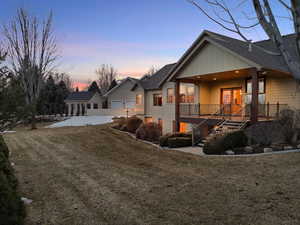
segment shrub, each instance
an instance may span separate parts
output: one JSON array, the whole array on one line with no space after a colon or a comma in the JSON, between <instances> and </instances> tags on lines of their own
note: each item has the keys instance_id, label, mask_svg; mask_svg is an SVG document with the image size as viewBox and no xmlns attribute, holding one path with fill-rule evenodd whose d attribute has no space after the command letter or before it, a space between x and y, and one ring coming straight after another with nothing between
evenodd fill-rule
<instances>
[{"instance_id":1,"label":"shrub","mask_svg":"<svg viewBox=\"0 0 300 225\"><path fill-rule=\"evenodd\" d=\"M177 148L191 146L192 144L192 139L189 137L169 137L168 140L168 147L173 148Z\"/></svg>"},{"instance_id":2,"label":"shrub","mask_svg":"<svg viewBox=\"0 0 300 225\"><path fill-rule=\"evenodd\" d=\"M224 145L225 150L242 147L246 146L248 143L248 139L243 130L239 130L239 131L228 133L228 134L224 136L223 143L223 147Z\"/></svg>"},{"instance_id":3,"label":"shrub","mask_svg":"<svg viewBox=\"0 0 300 225\"><path fill-rule=\"evenodd\" d=\"M8 159L8 151L2 136L0 136L0 221L1 225L21 225L24 223L25 211L24 206L17 191L17 187L18 185L17 180L14 174L13 168L12 168Z\"/></svg>"},{"instance_id":4,"label":"shrub","mask_svg":"<svg viewBox=\"0 0 300 225\"><path fill-rule=\"evenodd\" d=\"M126 120L126 128L128 132L135 133L138 128L140 127L143 122L141 119L135 116L133 116L131 117Z\"/></svg>"},{"instance_id":5,"label":"shrub","mask_svg":"<svg viewBox=\"0 0 300 225\"><path fill-rule=\"evenodd\" d=\"M300 112L299 110L287 109L283 109L285 110L281 110L279 116L278 121L282 126L283 132L285 137L285 141L291 144L295 144L297 141L299 133L300 123Z\"/></svg>"},{"instance_id":6,"label":"shrub","mask_svg":"<svg viewBox=\"0 0 300 225\"><path fill-rule=\"evenodd\" d=\"M233 132L221 135L217 135L211 139L206 143L205 144L203 148L203 152L206 154L221 154L230 149L233 150L234 148L238 148L246 146L248 143L248 139L244 132L245 131L240 130L240 131Z\"/></svg>"},{"instance_id":7,"label":"shrub","mask_svg":"<svg viewBox=\"0 0 300 225\"><path fill-rule=\"evenodd\" d=\"M159 143L160 141L160 146L165 147L169 146L168 145L168 140L169 138L180 137L187 137L191 139L192 139L192 133L183 133L178 132L174 133L169 133L162 136L160 138Z\"/></svg>"},{"instance_id":8,"label":"shrub","mask_svg":"<svg viewBox=\"0 0 300 225\"><path fill-rule=\"evenodd\" d=\"M147 124L142 124L136 131L136 137L140 139L149 141L156 142L158 141L161 135L161 130L160 126L156 123L145 123Z\"/></svg>"},{"instance_id":9,"label":"shrub","mask_svg":"<svg viewBox=\"0 0 300 225\"><path fill-rule=\"evenodd\" d=\"M210 141L206 142L203 147L203 152L206 154L213 154L213 155L217 154L221 154L225 152L225 150L223 146L223 141L224 137L221 135L217 135L210 139Z\"/></svg>"}]
</instances>

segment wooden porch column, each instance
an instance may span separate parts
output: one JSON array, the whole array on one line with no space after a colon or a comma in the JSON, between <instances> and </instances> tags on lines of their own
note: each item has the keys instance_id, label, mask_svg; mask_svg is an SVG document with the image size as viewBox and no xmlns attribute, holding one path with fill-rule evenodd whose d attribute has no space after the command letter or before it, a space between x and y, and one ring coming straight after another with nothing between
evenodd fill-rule
<instances>
[{"instance_id":1,"label":"wooden porch column","mask_svg":"<svg viewBox=\"0 0 300 225\"><path fill-rule=\"evenodd\" d=\"M180 114L180 81L178 80L176 80L175 87L175 131L178 132L179 132L180 126L179 120Z\"/></svg>"},{"instance_id":2,"label":"wooden porch column","mask_svg":"<svg viewBox=\"0 0 300 225\"><path fill-rule=\"evenodd\" d=\"M251 110L251 117L250 115L251 124L253 124L257 122L258 120L258 94L259 90L258 83L258 72L256 68L252 68L251 70L250 68L250 73L252 80L252 93Z\"/></svg>"}]
</instances>

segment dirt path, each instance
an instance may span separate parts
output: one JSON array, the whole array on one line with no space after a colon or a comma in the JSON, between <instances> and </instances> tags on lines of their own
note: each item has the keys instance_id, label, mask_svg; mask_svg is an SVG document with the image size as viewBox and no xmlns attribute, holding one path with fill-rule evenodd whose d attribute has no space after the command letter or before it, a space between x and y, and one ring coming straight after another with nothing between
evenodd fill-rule
<instances>
[{"instance_id":1,"label":"dirt path","mask_svg":"<svg viewBox=\"0 0 300 225\"><path fill-rule=\"evenodd\" d=\"M140 224L247 224L275 225L280 224L300 224L300 216L298 212L300 205L300 154L296 153L287 155L243 158L231 158L199 157L187 154L174 152L160 152L150 146L137 142L126 135L111 130L106 126L92 126L88 127L49 129L40 129L36 131L24 131L6 135L5 139L12 153L12 161L16 163L16 170L20 183L22 195L34 200L28 207L27 225L62 224L66 225L81 224L88 225L97 224L129 225Z\"/></svg>"}]
</instances>

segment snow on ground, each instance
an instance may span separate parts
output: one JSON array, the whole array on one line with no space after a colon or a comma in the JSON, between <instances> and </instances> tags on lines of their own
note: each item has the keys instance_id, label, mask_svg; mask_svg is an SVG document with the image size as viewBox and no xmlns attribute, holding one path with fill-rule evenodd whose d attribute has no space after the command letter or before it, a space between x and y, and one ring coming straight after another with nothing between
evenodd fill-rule
<instances>
[{"instance_id":1,"label":"snow on ground","mask_svg":"<svg viewBox=\"0 0 300 225\"><path fill-rule=\"evenodd\" d=\"M71 126L81 126L94 125L98 125L112 122L112 116L73 116L75 117L71 117L71 118L64 121L55 123L47 127L48 128L53 128Z\"/></svg>"}]
</instances>

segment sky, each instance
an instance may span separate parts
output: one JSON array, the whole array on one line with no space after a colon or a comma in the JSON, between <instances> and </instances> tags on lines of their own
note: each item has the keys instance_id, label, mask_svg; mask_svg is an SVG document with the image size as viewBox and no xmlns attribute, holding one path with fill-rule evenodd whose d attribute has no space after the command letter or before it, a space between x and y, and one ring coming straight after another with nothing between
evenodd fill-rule
<instances>
[{"instance_id":1,"label":"sky","mask_svg":"<svg viewBox=\"0 0 300 225\"><path fill-rule=\"evenodd\" d=\"M97 78L95 71L102 64L111 64L117 69L121 77L131 76L140 78L151 66L160 67L166 64L176 62L204 29L235 37L236 36L212 22L197 9L185 0L1 0L0 19L1 24L9 22L15 15L17 8L22 7L43 20L52 9L54 17L54 30L59 48L59 59L57 63L57 71L69 73L75 82L86 83ZM255 28L246 34L254 40L266 39L266 37L260 28ZM283 8L278 5L273 5L275 13L279 15L284 15ZM291 26L282 21L283 33L291 33ZM244 4L243 8L251 15L250 5ZM228 0L230 7L236 7L231 4ZM252 23L248 20L243 22Z\"/></svg>"}]
</instances>

